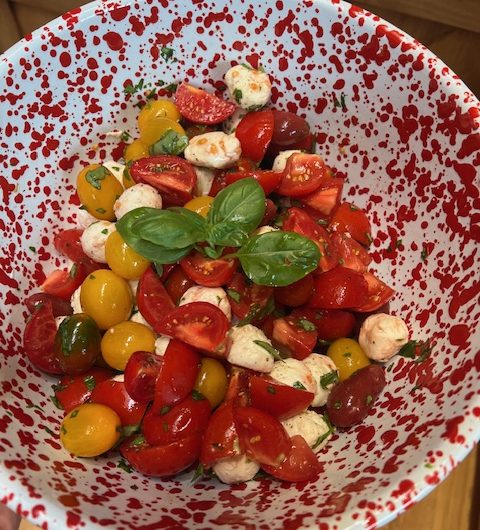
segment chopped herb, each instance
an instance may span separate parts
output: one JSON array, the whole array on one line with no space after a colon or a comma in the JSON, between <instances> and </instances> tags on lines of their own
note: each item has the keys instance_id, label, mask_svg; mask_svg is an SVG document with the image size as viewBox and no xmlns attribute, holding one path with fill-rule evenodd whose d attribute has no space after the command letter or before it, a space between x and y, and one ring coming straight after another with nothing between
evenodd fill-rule
<instances>
[{"instance_id":1,"label":"chopped herb","mask_svg":"<svg viewBox=\"0 0 480 530\"><path fill-rule=\"evenodd\" d=\"M50 435L56 437L56 435L52 430L47 427L43 425L42 424L43 429Z\"/></svg>"},{"instance_id":2,"label":"chopped herb","mask_svg":"<svg viewBox=\"0 0 480 530\"><path fill-rule=\"evenodd\" d=\"M323 339L318 339L318 341L317 341L320 346L327 347L331 345L332 343L332 341L330 341Z\"/></svg>"},{"instance_id":3,"label":"chopped herb","mask_svg":"<svg viewBox=\"0 0 480 530\"><path fill-rule=\"evenodd\" d=\"M160 413L160 415L164 415L168 413L171 409L171 407L167 405L165 405L161 408Z\"/></svg>"},{"instance_id":4,"label":"chopped herb","mask_svg":"<svg viewBox=\"0 0 480 530\"><path fill-rule=\"evenodd\" d=\"M237 291L233 289L229 288L227 288L227 292L228 296L232 299L237 303L240 303L241 299L241 294Z\"/></svg>"},{"instance_id":5,"label":"chopped herb","mask_svg":"<svg viewBox=\"0 0 480 530\"><path fill-rule=\"evenodd\" d=\"M253 105L249 106L246 110L249 112L253 112L261 109L262 107L263 109L263 105L259 104L255 105Z\"/></svg>"},{"instance_id":6,"label":"chopped herb","mask_svg":"<svg viewBox=\"0 0 480 530\"><path fill-rule=\"evenodd\" d=\"M164 90L171 93L175 93L178 87L178 83L171 83L163 88L165 89Z\"/></svg>"},{"instance_id":7,"label":"chopped herb","mask_svg":"<svg viewBox=\"0 0 480 530\"><path fill-rule=\"evenodd\" d=\"M424 263L427 259L429 255L428 249L424 248L423 249L421 252L421 258Z\"/></svg>"},{"instance_id":8,"label":"chopped herb","mask_svg":"<svg viewBox=\"0 0 480 530\"><path fill-rule=\"evenodd\" d=\"M140 434L141 435L136 436L130 443L130 447L136 447L142 445L145 441L145 440L144 436Z\"/></svg>"},{"instance_id":9,"label":"chopped herb","mask_svg":"<svg viewBox=\"0 0 480 530\"><path fill-rule=\"evenodd\" d=\"M30 246L28 247L32 252L36 252L36 248L34 246Z\"/></svg>"},{"instance_id":10,"label":"chopped herb","mask_svg":"<svg viewBox=\"0 0 480 530\"><path fill-rule=\"evenodd\" d=\"M388 372L392 372L391 371L393 368L393 363L392 363L387 367L386 371Z\"/></svg>"},{"instance_id":11,"label":"chopped herb","mask_svg":"<svg viewBox=\"0 0 480 530\"><path fill-rule=\"evenodd\" d=\"M188 138L186 135L182 135L172 129L168 129L161 137L159 140L149 147L149 153L152 155L167 154L176 155L180 155L188 145Z\"/></svg>"},{"instance_id":12,"label":"chopped herb","mask_svg":"<svg viewBox=\"0 0 480 530\"><path fill-rule=\"evenodd\" d=\"M297 389L306 390L306 387L299 381L295 381L292 386Z\"/></svg>"},{"instance_id":13,"label":"chopped herb","mask_svg":"<svg viewBox=\"0 0 480 530\"><path fill-rule=\"evenodd\" d=\"M367 394L365 401L365 402L367 406L371 404L373 400L373 396L369 394Z\"/></svg>"},{"instance_id":14,"label":"chopped herb","mask_svg":"<svg viewBox=\"0 0 480 530\"><path fill-rule=\"evenodd\" d=\"M128 166L124 169L123 173L123 177L126 181L130 181L132 180L130 174Z\"/></svg>"},{"instance_id":15,"label":"chopped herb","mask_svg":"<svg viewBox=\"0 0 480 530\"><path fill-rule=\"evenodd\" d=\"M63 435L64 433L64 435L67 434L67 431L65 427L64 426L63 424L61 427L61 431Z\"/></svg>"},{"instance_id":16,"label":"chopped herb","mask_svg":"<svg viewBox=\"0 0 480 530\"><path fill-rule=\"evenodd\" d=\"M146 99L149 100L153 99L155 97L156 93L156 87L154 87L146 93Z\"/></svg>"},{"instance_id":17,"label":"chopped herb","mask_svg":"<svg viewBox=\"0 0 480 530\"><path fill-rule=\"evenodd\" d=\"M120 136L120 140L124 142L126 142L130 139L132 138L132 137L128 131L123 131L121 135Z\"/></svg>"},{"instance_id":18,"label":"chopped herb","mask_svg":"<svg viewBox=\"0 0 480 530\"><path fill-rule=\"evenodd\" d=\"M164 46L161 48L161 52L160 54L163 60L164 58L165 62L168 62L170 60L174 61L176 59L173 59L174 50L175 49Z\"/></svg>"},{"instance_id":19,"label":"chopped herb","mask_svg":"<svg viewBox=\"0 0 480 530\"><path fill-rule=\"evenodd\" d=\"M77 409L73 411L72 411L70 415L71 418L74 418L78 416L79 410Z\"/></svg>"},{"instance_id":20,"label":"chopped herb","mask_svg":"<svg viewBox=\"0 0 480 530\"><path fill-rule=\"evenodd\" d=\"M403 245L403 243L402 239L398 239L396 242L396 248L398 248Z\"/></svg>"},{"instance_id":21,"label":"chopped herb","mask_svg":"<svg viewBox=\"0 0 480 530\"><path fill-rule=\"evenodd\" d=\"M269 385L267 387L267 392L273 395L276 394L276 390L273 386Z\"/></svg>"},{"instance_id":22,"label":"chopped herb","mask_svg":"<svg viewBox=\"0 0 480 530\"><path fill-rule=\"evenodd\" d=\"M325 374L320 377L320 385L322 389L327 390L329 386L338 382L339 380L338 374L336 370L331 371Z\"/></svg>"},{"instance_id":23,"label":"chopped herb","mask_svg":"<svg viewBox=\"0 0 480 530\"><path fill-rule=\"evenodd\" d=\"M142 89L144 85L144 80L142 79L135 85L130 84L124 87L124 93L127 94L134 94Z\"/></svg>"},{"instance_id":24,"label":"chopped herb","mask_svg":"<svg viewBox=\"0 0 480 530\"><path fill-rule=\"evenodd\" d=\"M308 319L302 318L298 320L298 322L301 328L302 327L306 332L314 331L316 330L316 326L310 321Z\"/></svg>"},{"instance_id":25,"label":"chopped herb","mask_svg":"<svg viewBox=\"0 0 480 530\"><path fill-rule=\"evenodd\" d=\"M101 232L103 235L107 235L108 233L108 229L106 228L101 231Z\"/></svg>"},{"instance_id":26,"label":"chopped herb","mask_svg":"<svg viewBox=\"0 0 480 530\"><path fill-rule=\"evenodd\" d=\"M398 353L398 355L412 359L415 358L415 352L417 344L417 340L411 340L402 346Z\"/></svg>"},{"instance_id":27,"label":"chopped herb","mask_svg":"<svg viewBox=\"0 0 480 530\"><path fill-rule=\"evenodd\" d=\"M85 180L93 187L98 190L101 190L101 181L105 179L108 174L107 170L104 166L100 166L93 170L88 171L85 176Z\"/></svg>"},{"instance_id":28,"label":"chopped herb","mask_svg":"<svg viewBox=\"0 0 480 530\"><path fill-rule=\"evenodd\" d=\"M264 307L262 307L257 304L253 304L250 309L249 312L245 318L238 322L237 326L241 327L242 326L250 323L255 320L260 320L264 318L270 314L275 310L275 303L273 297L270 297Z\"/></svg>"},{"instance_id":29,"label":"chopped herb","mask_svg":"<svg viewBox=\"0 0 480 530\"><path fill-rule=\"evenodd\" d=\"M203 464L199 463L196 468L193 475L191 482L192 483L196 482L197 480L203 476L205 471L204 468Z\"/></svg>"},{"instance_id":30,"label":"chopped herb","mask_svg":"<svg viewBox=\"0 0 480 530\"><path fill-rule=\"evenodd\" d=\"M333 405L333 407L337 410L338 410L342 407L342 403L340 401L336 401Z\"/></svg>"},{"instance_id":31,"label":"chopped herb","mask_svg":"<svg viewBox=\"0 0 480 530\"><path fill-rule=\"evenodd\" d=\"M106 212L107 211L103 208L98 208L97 207L96 212L100 214L105 214Z\"/></svg>"},{"instance_id":32,"label":"chopped herb","mask_svg":"<svg viewBox=\"0 0 480 530\"><path fill-rule=\"evenodd\" d=\"M138 486L134 484L134 485L131 486L131 489L135 491L138 490Z\"/></svg>"},{"instance_id":33,"label":"chopped herb","mask_svg":"<svg viewBox=\"0 0 480 530\"><path fill-rule=\"evenodd\" d=\"M284 361L283 360L279 351L270 344L267 342L259 340L254 340L253 342L259 346L263 348L276 360Z\"/></svg>"},{"instance_id":34,"label":"chopped herb","mask_svg":"<svg viewBox=\"0 0 480 530\"><path fill-rule=\"evenodd\" d=\"M327 226L329 224L328 220L324 219L319 219L318 218L317 223L322 226Z\"/></svg>"},{"instance_id":35,"label":"chopped herb","mask_svg":"<svg viewBox=\"0 0 480 530\"><path fill-rule=\"evenodd\" d=\"M169 426L167 422L162 422L162 428L164 432L168 432L169 430Z\"/></svg>"},{"instance_id":36,"label":"chopped herb","mask_svg":"<svg viewBox=\"0 0 480 530\"><path fill-rule=\"evenodd\" d=\"M425 341L420 341L412 340L405 343L399 351L398 355L414 360L415 363L420 363L426 360L430 355L432 351L432 346L429 340Z\"/></svg>"},{"instance_id":37,"label":"chopped herb","mask_svg":"<svg viewBox=\"0 0 480 530\"><path fill-rule=\"evenodd\" d=\"M59 410L64 410L64 408L61 404L57 397L54 395L52 396L50 396L51 401L52 401L56 408L61 409Z\"/></svg>"},{"instance_id":38,"label":"chopped herb","mask_svg":"<svg viewBox=\"0 0 480 530\"><path fill-rule=\"evenodd\" d=\"M123 437L126 438L138 432L139 428L139 424L131 424L125 426L121 428L121 432Z\"/></svg>"},{"instance_id":39,"label":"chopped herb","mask_svg":"<svg viewBox=\"0 0 480 530\"><path fill-rule=\"evenodd\" d=\"M96 382L94 376L90 375L86 376L85 375L84 382L86 387L88 391L93 391L96 385Z\"/></svg>"},{"instance_id":40,"label":"chopped herb","mask_svg":"<svg viewBox=\"0 0 480 530\"><path fill-rule=\"evenodd\" d=\"M327 438L335 432L335 427L332 425L330 420L327 414L323 415L324 420L327 425L328 429L325 433L319 436L316 441L312 448L313 450L320 446Z\"/></svg>"},{"instance_id":41,"label":"chopped herb","mask_svg":"<svg viewBox=\"0 0 480 530\"><path fill-rule=\"evenodd\" d=\"M79 208L80 210L84 210L85 212L86 209L84 205L80 205Z\"/></svg>"},{"instance_id":42,"label":"chopped herb","mask_svg":"<svg viewBox=\"0 0 480 530\"><path fill-rule=\"evenodd\" d=\"M358 211L359 209L359 208L352 204L350 204L350 210L353 211Z\"/></svg>"},{"instance_id":43,"label":"chopped herb","mask_svg":"<svg viewBox=\"0 0 480 530\"><path fill-rule=\"evenodd\" d=\"M71 268L69 272L69 277L71 278L75 278L77 273L77 268L78 268L76 263L74 263Z\"/></svg>"},{"instance_id":44,"label":"chopped herb","mask_svg":"<svg viewBox=\"0 0 480 530\"><path fill-rule=\"evenodd\" d=\"M44 411L39 405L33 404L32 403L27 406L27 409L29 409L33 408L38 410L42 412L44 412Z\"/></svg>"},{"instance_id":45,"label":"chopped herb","mask_svg":"<svg viewBox=\"0 0 480 530\"><path fill-rule=\"evenodd\" d=\"M412 388L412 392L416 392L415 391L422 388L422 385L418 384L416 385Z\"/></svg>"},{"instance_id":46,"label":"chopped herb","mask_svg":"<svg viewBox=\"0 0 480 530\"><path fill-rule=\"evenodd\" d=\"M334 97L334 106L337 107L341 107L343 111L346 111L347 110L346 103L346 97L344 93L342 92L339 101L335 94Z\"/></svg>"},{"instance_id":47,"label":"chopped herb","mask_svg":"<svg viewBox=\"0 0 480 530\"><path fill-rule=\"evenodd\" d=\"M121 458L117 466L119 468L127 472L128 473L132 473L133 469L123 458Z\"/></svg>"},{"instance_id":48,"label":"chopped herb","mask_svg":"<svg viewBox=\"0 0 480 530\"><path fill-rule=\"evenodd\" d=\"M432 469L434 468L433 464L429 463L426 463L424 467L428 469Z\"/></svg>"},{"instance_id":49,"label":"chopped herb","mask_svg":"<svg viewBox=\"0 0 480 530\"><path fill-rule=\"evenodd\" d=\"M192 392L192 398L197 401L200 401L205 400L205 396L202 393L195 389L193 389Z\"/></svg>"},{"instance_id":50,"label":"chopped herb","mask_svg":"<svg viewBox=\"0 0 480 530\"><path fill-rule=\"evenodd\" d=\"M241 67L242 65L245 68L249 70L253 70L253 69L250 65L246 63L242 63Z\"/></svg>"},{"instance_id":51,"label":"chopped herb","mask_svg":"<svg viewBox=\"0 0 480 530\"><path fill-rule=\"evenodd\" d=\"M239 103L240 105L243 95L242 90L241 90L237 88L237 89L234 90L233 94L234 98L238 105Z\"/></svg>"},{"instance_id":52,"label":"chopped herb","mask_svg":"<svg viewBox=\"0 0 480 530\"><path fill-rule=\"evenodd\" d=\"M338 261L338 262L340 265L344 265L345 262L343 258L340 258Z\"/></svg>"},{"instance_id":53,"label":"chopped herb","mask_svg":"<svg viewBox=\"0 0 480 530\"><path fill-rule=\"evenodd\" d=\"M341 355L346 358L351 358L351 354L352 356L351 352L345 352Z\"/></svg>"},{"instance_id":54,"label":"chopped herb","mask_svg":"<svg viewBox=\"0 0 480 530\"><path fill-rule=\"evenodd\" d=\"M365 235L369 244L371 244L373 241L373 239L370 232L365 232Z\"/></svg>"}]
</instances>

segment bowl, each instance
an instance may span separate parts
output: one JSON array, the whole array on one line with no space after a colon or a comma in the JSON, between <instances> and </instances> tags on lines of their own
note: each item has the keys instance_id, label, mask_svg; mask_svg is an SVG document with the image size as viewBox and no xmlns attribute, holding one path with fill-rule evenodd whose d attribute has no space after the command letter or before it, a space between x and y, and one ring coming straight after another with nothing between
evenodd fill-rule
<instances>
[{"instance_id":1,"label":"bowl","mask_svg":"<svg viewBox=\"0 0 480 530\"><path fill-rule=\"evenodd\" d=\"M380 527L433 489L475 446L480 434L480 308L479 209L478 170L480 163L479 103L457 76L422 45L378 17L338 0L260 2L256 5L222 0L123 0L92 3L64 15L18 43L2 57L0 99L1 228L3 232L0 278L1 292L0 499L42 528L135 529L185 528L330 529ZM230 487L211 481L191 482L192 471L170 480L153 480L123 470L115 453L92 460L72 458L58 443L60 414L50 399L54 379L37 372L22 354L21 337L27 314L22 302L53 268L63 265L52 246L52 235L57 228L75 225L75 176L81 161L121 157L122 147L111 131L135 130L136 104L143 92L126 95L123 88L129 84L179 81L185 78L204 88L222 90L220 81L228 66L239 61L263 66L274 78L273 105L303 114L316 129L319 153L347 180L347 197L367 210L374 226L373 256L377 273L397 290L390 309L407 320L414 338L432 340L435 349L422 364L399 356L388 364L386 389L365 422L337 435L321 455L326 470L316 483L292 485L264 479Z\"/></svg>"}]
</instances>

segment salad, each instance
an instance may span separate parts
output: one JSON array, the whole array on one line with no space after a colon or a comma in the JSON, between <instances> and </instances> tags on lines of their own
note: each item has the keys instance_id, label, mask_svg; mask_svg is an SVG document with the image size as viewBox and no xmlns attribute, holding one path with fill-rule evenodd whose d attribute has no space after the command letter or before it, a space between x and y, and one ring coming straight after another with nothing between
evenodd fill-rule
<instances>
[{"instance_id":1,"label":"salad","mask_svg":"<svg viewBox=\"0 0 480 530\"><path fill-rule=\"evenodd\" d=\"M334 432L364 421L386 383L384 363L397 353L411 357L428 355L428 345L409 340L409 330L401 318L388 314L388 302L395 292L372 272L368 247L372 240L370 224L364 211L342 198L344 183L315 151L314 136L307 121L293 113L269 108L271 84L268 74L247 64L232 66L225 75L228 101L183 81L171 99L150 91L138 117L138 138L131 139L124 151L124 164L115 161L86 165L77 176L78 226L54 234L55 249L73 262L69 270L55 270L25 302L31 313L24 330L24 350L34 367L59 377L52 400L64 413L59 438L67 451L79 457L95 457L113 449L121 452L121 467L157 477L169 477L196 466L196 474L214 474L224 483L244 482L264 473L289 482L315 480L323 469L318 457ZM133 94L139 86L126 85L125 93Z\"/></svg>"}]
</instances>

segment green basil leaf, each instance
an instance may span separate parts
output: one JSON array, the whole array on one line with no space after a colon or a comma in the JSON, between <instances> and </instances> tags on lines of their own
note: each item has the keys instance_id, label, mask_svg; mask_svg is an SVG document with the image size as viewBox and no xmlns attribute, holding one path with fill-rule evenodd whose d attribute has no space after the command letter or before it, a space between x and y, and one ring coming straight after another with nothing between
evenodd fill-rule
<instances>
[{"instance_id":1,"label":"green basil leaf","mask_svg":"<svg viewBox=\"0 0 480 530\"><path fill-rule=\"evenodd\" d=\"M248 238L248 233L237 227L235 223L227 222L221 222L209 227L207 235L207 241L212 245L239 247L243 245Z\"/></svg>"},{"instance_id":2,"label":"green basil leaf","mask_svg":"<svg viewBox=\"0 0 480 530\"><path fill-rule=\"evenodd\" d=\"M205 255L210 258L215 260L220 258L221 254L222 256L223 249L222 247L218 248L206 247L202 249L202 250L204 254Z\"/></svg>"},{"instance_id":3,"label":"green basil leaf","mask_svg":"<svg viewBox=\"0 0 480 530\"><path fill-rule=\"evenodd\" d=\"M281 356L280 352L270 344L268 342L259 340L254 340L253 342L264 349L276 360L285 362Z\"/></svg>"},{"instance_id":4,"label":"green basil leaf","mask_svg":"<svg viewBox=\"0 0 480 530\"><path fill-rule=\"evenodd\" d=\"M168 154L175 155L181 155L187 146L189 141L187 135L182 135L172 129L168 129L161 137L161 138L148 148L150 155Z\"/></svg>"},{"instance_id":5,"label":"green basil leaf","mask_svg":"<svg viewBox=\"0 0 480 530\"><path fill-rule=\"evenodd\" d=\"M101 190L101 184L108 174L108 170L103 166L99 166L99 167L93 170L88 171L85 176L86 181L93 187L98 190Z\"/></svg>"},{"instance_id":6,"label":"green basil leaf","mask_svg":"<svg viewBox=\"0 0 480 530\"><path fill-rule=\"evenodd\" d=\"M167 210L177 214L183 218L192 225L195 229L200 230L205 230L205 224L206 226L205 218L195 212L182 207L171 207Z\"/></svg>"},{"instance_id":7,"label":"green basil leaf","mask_svg":"<svg viewBox=\"0 0 480 530\"><path fill-rule=\"evenodd\" d=\"M320 256L318 248L313 241L296 233L290 232L277 231L258 235L249 239L245 245L234 255L239 258L243 269L248 278L258 285L281 286L289 285L301 279L317 267Z\"/></svg>"}]
</instances>

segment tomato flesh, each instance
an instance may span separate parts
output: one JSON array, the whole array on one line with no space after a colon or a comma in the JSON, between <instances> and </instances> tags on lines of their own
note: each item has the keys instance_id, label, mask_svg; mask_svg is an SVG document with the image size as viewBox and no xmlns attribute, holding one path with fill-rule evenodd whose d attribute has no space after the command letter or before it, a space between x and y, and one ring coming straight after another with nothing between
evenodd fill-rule
<instances>
[{"instance_id":1,"label":"tomato flesh","mask_svg":"<svg viewBox=\"0 0 480 530\"><path fill-rule=\"evenodd\" d=\"M238 438L234 417L234 404L231 400L223 403L211 416L204 435L201 452L200 461L207 469L219 460L225 458L238 455L240 451L235 447L235 443Z\"/></svg>"},{"instance_id":2,"label":"tomato flesh","mask_svg":"<svg viewBox=\"0 0 480 530\"><path fill-rule=\"evenodd\" d=\"M367 269L372 259L364 247L346 233L334 232L331 237L331 242L334 253L337 255L338 262L343 266L360 272L365 272Z\"/></svg>"},{"instance_id":3,"label":"tomato flesh","mask_svg":"<svg viewBox=\"0 0 480 530\"><path fill-rule=\"evenodd\" d=\"M210 259L204 256L198 251L194 252L180 261L180 265L185 273L191 280L197 284L208 287L219 287L229 282L235 272L237 265L237 260Z\"/></svg>"},{"instance_id":4,"label":"tomato flesh","mask_svg":"<svg viewBox=\"0 0 480 530\"><path fill-rule=\"evenodd\" d=\"M279 303L293 307L297 307L306 303L312 294L314 285L313 275L309 274L306 276L288 286L276 288L274 293L275 299Z\"/></svg>"},{"instance_id":5,"label":"tomato flesh","mask_svg":"<svg viewBox=\"0 0 480 530\"><path fill-rule=\"evenodd\" d=\"M319 180L318 185L316 190L309 194L301 197L301 201L305 204L324 215L328 217L339 203L341 199L342 192L344 181L342 178L332 178L327 176Z\"/></svg>"},{"instance_id":6,"label":"tomato flesh","mask_svg":"<svg viewBox=\"0 0 480 530\"><path fill-rule=\"evenodd\" d=\"M315 290L308 304L310 307L327 309L347 309L361 306L367 302L368 298L368 285L362 273L340 266L338 266L333 269L320 275L315 278Z\"/></svg>"},{"instance_id":7,"label":"tomato flesh","mask_svg":"<svg viewBox=\"0 0 480 530\"><path fill-rule=\"evenodd\" d=\"M46 294L66 300L69 300L75 291L83 282L87 275L86 266L82 263L77 263L72 266L71 271L61 270L56 270L52 272L41 286L41 288Z\"/></svg>"},{"instance_id":8,"label":"tomato flesh","mask_svg":"<svg viewBox=\"0 0 480 530\"><path fill-rule=\"evenodd\" d=\"M140 279L137 289L136 300L138 308L142 315L152 327L155 327L169 311L173 310L175 306L173 302L160 279L153 268L149 267L144 273Z\"/></svg>"},{"instance_id":9,"label":"tomato flesh","mask_svg":"<svg viewBox=\"0 0 480 530\"><path fill-rule=\"evenodd\" d=\"M266 195L268 195L277 189L283 177L283 172L279 171L269 170L255 169L251 171L235 172L227 172L225 175L226 184L229 185L239 180L246 178L254 178L262 187Z\"/></svg>"},{"instance_id":10,"label":"tomato flesh","mask_svg":"<svg viewBox=\"0 0 480 530\"><path fill-rule=\"evenodd\" d=\"M168 276L164 283L165 288L171 299L177 306L181 298L187 290L195 285L195 282L193 281L186 275L181 266L175 266Z\"/></svg>"},{"instance_id":11,"label":"tomato flesh","mask_svg":"<svg viewBox=\"0 0 480 530\"><path fill-rule=\"evenodd\" d=\"M137 351L132 354L129 359L125 368L124 376L125 380L125 387L131 398L140 403L147 403L153 399L155 394L155 385L162 362L162 358L152 353L144 351Z\"/></svg>"},{"instance_id":12,"label":"tomato flesh","mask_svg":"<svg viewBox=\"0 0 480 530\"><path fill-rule=\"evenodd\" d=\"M241 273L235 273L232 278L227 287L227 292L233 313L238 319L242 320L246 318L254 317L265 309L274 291L272 287L256 285L257 284L248 284L245 276Z\"/></svg>"},{"instance_id":13,"label":"tomato flesh","mask_svg":"<svg viewBox=\"0 0 480 530\"><path fill-rule=\"evenodd\" d=\"M368 293L367 294L367 299L365 302L354 308L355 311L364 313L365 312L370 312L375 311L384 305L394 296L395 292L394 290L370 272L365 272L363 275L365 281L366 281Z\"/></svg>"},{"instance_id":14,"label":"tomato flesh","mask_svg":"<svg viewBox=\"0 0 480 530\"><path fill-rule=\"evenodd\" d=\"M273 136L274 126L274 112L271 110L260 110L262 111L248 113L240 122L236 127L235 134L240 142L242 151L242 156L249 158L256 162L260 162L264 156Z\"/></svg>"},{"instance_id":15,"label":"tomato flesh","mask_svg":"<svg viewBox=\"0 0 480 530\"><path fill-rule=\"evenodd\" d=\"M84 253L81 243L81 236L84 230L78 229L67 229L59 231L54 237L54 245L56 250L62 255L69 258L72 261L76 263L82 263L85 267L87 274L104 266L103 264L99 264L94 261Z\"/></svg>"},{"instance_id":16,"label":"tomato flesh","mask_svg":"<svg viewBox=\"0 0 480 530\"><path fill-rule=\"evenodd\" d=\"M274 320L273 325L272 339L275 345L280 349L292 355L295 359L302 360L309 356L312 352L317 342L318 333L314 325L311 330L307 325L303 325L301 319L298 320L291 317L279 318Z\"/></svg>"},{"instance_id":17,"label":"tomato flesh","mask_svg":"<svg viewBox=\"0 0 480 530\"><path fill-rule=\"evenodd\" d=\"M277 190L278 194L293 197L298 197L310 194L319 188L320 184L326 179L327 167L322 158L318 155L303 153L294 153L287 161L282 180Z\"/></svg>"},{"instance_id":18,"label":"tomato flesh","mask_svg":"<svg viewBox=\"0 0 480 530\"><path fill-rule=\"evenodd\" d=\"M33 313L38 305L49 301L52 305L52 309L54 317L71 315L73 312L70 302L65 300L65 299L42 292L43 293L35 293L31 295L25 299L25 304L30 313Z\"/></svg>"},{"instance_id":19,"label":"tomato flesh","mask_svg":"<svg viewBox=\"0 0 480 530\"><path fill-rule=\"evenodd\" d=\"M363 245L368 246L372 241L370 223L364 211L360 209L348 202L343 202L333 213L330 225L333 230L338 230L343 232L347 232L357 241Z\"/></svg>"}]
</instances>

